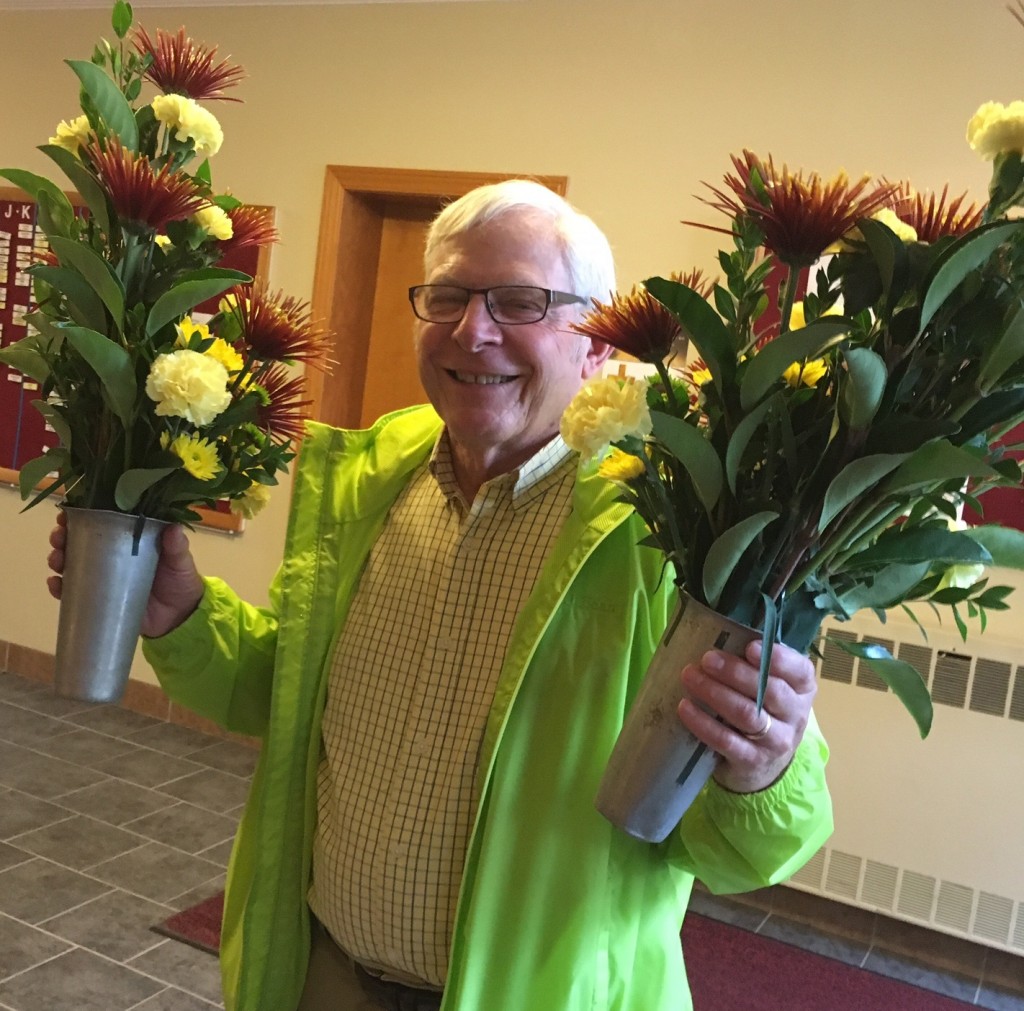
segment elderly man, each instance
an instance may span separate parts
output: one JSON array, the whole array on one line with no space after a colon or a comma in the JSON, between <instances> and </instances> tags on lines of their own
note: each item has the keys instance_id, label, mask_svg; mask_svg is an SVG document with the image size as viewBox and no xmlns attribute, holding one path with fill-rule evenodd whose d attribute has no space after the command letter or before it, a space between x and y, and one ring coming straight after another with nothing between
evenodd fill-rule
<instances>
[{"instance_id":1,"label":"elderly man","mask_svg":"<svg viewBox=\"0 0 1024 1011\"><path fill-rule=\"evenodd\" d=\"M569 330L594 297L605 298L615 285L608 242L592 222L538 184L515 180L475 191L444 209L431 228L425 255L425 282L410 291L420 374L432 406L396 412L361 433L311 425L297 466L286 551L266 610L246 605L219 580L199 578L180 528L169 529L146 621L146 651L169 695L235 731L262 736L263 749L230 864L222 943L226 1007L248 1011L396 1008L454 1011L678 1011L690 1005L678 934L695 875L716 892L757 888L791 875L818 848L832 827L823 769L827 750L810 713L816 684L810 661L781 646L773 653L771 731L764 736L755 706L757 646L742 661L712 652L682 675L695 698L713 703L730 727L683 706L679 718L723 755L719 771L667 842L650 846L618 832L593 809L604 763L673 605L657 553L639 546L639 523L608 483L584 469L557 435L561 413L584 380L598 372L611 349ZM62 538L56 534L51 565L60 571Z\"/></svg>"}]
</instances>

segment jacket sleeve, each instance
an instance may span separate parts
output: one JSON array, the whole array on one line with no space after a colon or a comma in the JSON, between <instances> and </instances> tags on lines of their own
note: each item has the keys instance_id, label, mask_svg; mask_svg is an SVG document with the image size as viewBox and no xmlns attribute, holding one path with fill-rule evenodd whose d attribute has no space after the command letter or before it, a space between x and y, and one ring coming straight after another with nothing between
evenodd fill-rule
<instances>
[{"instance_id":1,"label":"jacket sleeve","mask_svg":"<svg viewBox=\"0 0 1024 1011\"><path fill-rule=\"evenodd\" d=\"M831 835L833 828L832 806L824 775L829 750L812 713L805 735L784 775L769 788L753 794L733 794L711 780L685 815L672 845L672 858L717 894L742 892L779 883L796 873Z\"/></svg>"},{"instance_id":2,"label":"jacket sleeve","mask_svg":"<svg viewBox=\"0 0 1024 1011\"><path fill-rule=\"evenodd\" d=\"M143 640L143 653L154 669L161 685L172 700L231 731L252 736L262 736L268 723L278 624L275 607L258 608L243 601L221 579L205 578L205 593L195 612L178 627L162 637ZM277 579L271 590L271 602L277 599Z\"/></svg>"}]
</instances>

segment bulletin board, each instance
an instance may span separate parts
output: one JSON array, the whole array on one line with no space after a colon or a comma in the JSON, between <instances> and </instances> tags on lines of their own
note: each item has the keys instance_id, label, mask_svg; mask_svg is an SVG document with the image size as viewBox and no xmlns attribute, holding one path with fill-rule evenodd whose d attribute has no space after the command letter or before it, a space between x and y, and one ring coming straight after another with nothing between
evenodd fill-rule
<instances>
[{"instance_id":1,"label":"bulletin board","mask_svg":"<svg viewBox=\"0 0 1024 1011\"><path fill-rule=\"evenodd\" d=\"M33 310L31 278L26 269L38 258L36 251L46 251L46 236L36 222L36 204L26 193L14 187L0 186L0 348L26 337L25 315ZM31 403L39 397L39 384L9 366L0 364L0 483L17 485L19 468L58 443L57 435ZM247 247L221 260L221 266L243 271L262 281L266 280L269 270L270 247ZM215 509L195 508L202 516L202 525L231 532L241 532L245 520L231 513L226 500ZM84 205L76 193L67 193L72 205L80 212ZM215 305L198 307L202 311L215 312ZM273 208L260 208L268 213L273 221Z\"/></svg>"}]
</instances>

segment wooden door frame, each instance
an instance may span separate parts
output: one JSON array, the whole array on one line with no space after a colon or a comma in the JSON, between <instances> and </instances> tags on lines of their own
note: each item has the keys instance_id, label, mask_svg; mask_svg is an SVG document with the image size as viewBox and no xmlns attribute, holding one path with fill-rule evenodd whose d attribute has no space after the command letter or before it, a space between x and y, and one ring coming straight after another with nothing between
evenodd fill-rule
<instances>
[{"instance_id":1,"label":"wooden door frame","mask_svg":"<svg viewBox=\"0 0 1024 1011\"><path fill-rule=\"evenodd\" d=\"M390 211L433 204L437 208L477 186L523 176L509 173L484 173L330 165L326 167L311 307L313 318L323 323L330 332L330 373L310 368L307 373L307 390L311 400L310 417L342 427L358 427L361 413L383 222ZM567 190L567 176L528 176L563 196Z\"/></svg>"}]
</instances>

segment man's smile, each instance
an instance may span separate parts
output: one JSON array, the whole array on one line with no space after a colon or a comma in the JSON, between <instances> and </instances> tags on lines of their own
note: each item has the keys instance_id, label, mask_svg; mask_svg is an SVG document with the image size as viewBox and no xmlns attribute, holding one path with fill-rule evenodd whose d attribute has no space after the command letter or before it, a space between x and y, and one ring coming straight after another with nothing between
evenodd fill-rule
<instances>
[{"instance_id":1,"label":"man's smile","mask_svg":"<svg viewBox=\"0 0 1024 1011\"><path fill-rule=\"evenodd\" d=\"M447 374L458 382L467 384L482 385L488 385L503 384L511 382L518 378L516 375L486 374L466 372L450 369L446 369Z\"/></svg>"}]
</instances>

